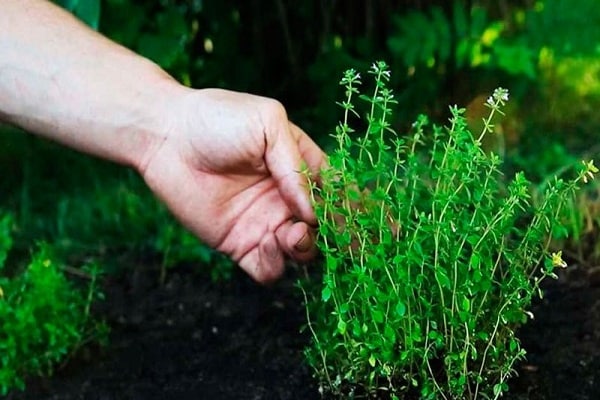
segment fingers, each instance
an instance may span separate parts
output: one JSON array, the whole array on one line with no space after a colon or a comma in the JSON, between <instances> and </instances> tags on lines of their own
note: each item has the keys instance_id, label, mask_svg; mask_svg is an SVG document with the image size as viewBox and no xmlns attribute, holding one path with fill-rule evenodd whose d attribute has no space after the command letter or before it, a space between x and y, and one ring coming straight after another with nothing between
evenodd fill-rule
<instances>
[{"instance_id":1,"label":"fingers","mask_svg":"<svg viewBox=\"0 0 600 400\"><path fill-rule=\"evenodd\" d=\"M287 255L296 260L303 262L308 261L314 257L316 253L315 240L315 236L313 231L309 225L304 222L297 222L287 221L278 228L275 233L278 242Z\"/></svg>"},{"instance_id":2,"label":"fingers","mask_svg":"<svg viewBox=\"0 0 600 400\"><path fill-rule=\"evenodd\" d=\"M276 182L280 193L283 199L294 215L302 220L312 223L316 222L310 201L306 179L300 172L302 164L302 159L297 145L289 133L278 134L271 147L267 146L267 151L265 158L268 168Z\"/></svg>"},{"instance_id":3,"label":"fingers","mask_svg":"<svg viewBox=\"0 0 600 400\"><path fill-rule=\"evenodd\" d=\"M280 247L274 234L270 232L264 236L258 246L237 262L241 268L253 279L258 282L264 284L269 284L274 282L280 278L284 271L284 255Z\"/></svg>"},{"instance_id":4,"label":"fingers","mask_svg":"<svg viewBox=\"0 0 600 400\"><path fill-rule=\"evenodd\" d=\"M279 199L286 204L280 204L288 214L271 226L257 245L254 240L254 248L238 260L238 264L255 280L262 283L270 283L280 277L284 270L284 259L286 255L300 261L307 261L315 256L315 237L310 226L317 223L311 202L307 177L301 170L308 168L312 177L317 177L325 162L325 154L303 130L288 121L285 109L278 102L268 101L266 108L262 108L261 118L263 122L264 152L264 161L269 172L276 183ZM273 233L272 228L285 219ZM267 213L270 216L273 210L269 209Z\"/></svg>"},{"instance_id":5,"label":"fingers","mask_svg":"<svg viewBox=\"0 0 600 400\"><path fill-rule=\"evenodd\" d=\"M275 233L269 232L262 239L258 246L243 257L238 262L239 266L253 279L258 282L264 284L269 284L274 282L280 278L283 274L285 269L284 256L285 254L299 261L303 262L308 261L316 255L315 236L309 225L303 222L297 222L287 221L276 230Z\"/></svg>"},{"instance_id":6,"label":"fingers","mask_svg":"<svg viewBox=\"0 0 600 400\"><path fill-rule=\"evenodd\" d=\"M267 126L266 137L266 147L265 160L270 172L277 183L280 192L282 197L294 215L298 218L312 225L316 224L316 220L309 196L308 183L306 177L301 171L305 164L310 168L311 172L317 174L324 157L323 153L313 141L300 128L289 122L282 107L279 116L271 127Z\"/></svg>"}]
</instances>

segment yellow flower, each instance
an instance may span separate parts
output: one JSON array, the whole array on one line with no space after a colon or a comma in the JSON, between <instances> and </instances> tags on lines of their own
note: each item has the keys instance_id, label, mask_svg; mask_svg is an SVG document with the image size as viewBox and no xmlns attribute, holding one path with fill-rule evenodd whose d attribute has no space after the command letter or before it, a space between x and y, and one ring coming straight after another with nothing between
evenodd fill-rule
<instances>
[{"instance_id":1,"label":"yellow flower","mask_svg":"<svg viewBox=\"0 0 600 400\"><path fill-rule=\"evenodd\" d=\"M4 297L4 293L2 287L0 287L0 298L3 298Z\"/></svg>"},{"instance_id":2,"label":"yellow flower","mask_svg":"<svg viewBox=\"0 0 600 400\"><path fill-rule=\"evenodd\" d=\"M552 263L553 267L556 267L565 268L568 266L566 262L562 259L562 251L557 251L559 252L552 253L551 256Z\"/></svg>"}]
</instances>

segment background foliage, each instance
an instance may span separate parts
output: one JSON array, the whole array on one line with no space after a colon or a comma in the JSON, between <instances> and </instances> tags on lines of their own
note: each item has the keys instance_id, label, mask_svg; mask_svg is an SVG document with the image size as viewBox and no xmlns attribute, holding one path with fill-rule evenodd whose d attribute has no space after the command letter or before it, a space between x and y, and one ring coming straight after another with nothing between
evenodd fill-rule
<instances>
[{"instance_id":1,"label":"background foliage","mask_svg":"<svg viewBox=\"0 0 600 400\"><path fill-rule=\"evenodd\" d=\"M426 113L439 122L448 119L448 104L467 106L466 119L476 129L485 112L481 105L494 87L508 87L512 97L506 118L495 126L496 137L485 145L504 157L507 170L522 169L541 191L546 177L583 157L592 158L597 154L600 95L600 6L596 0L499 0L439 0L369 1L312 0L299 2L288 0L149 0L55 0L93 28L160 64L181 82L194 87L221 87L274 97L284 102L292 118L328 150L332 144L330 136L340 114L335 103L339 99L338 76L349 67L365 71L374 59L387 60L394 72L390 85L397 94L398 110L390 124L399 132L405 132L418 113ZM1 272L3 279L10 279L25 270L29 252L39 240L51 244L54 252L77 266L93 258L104 270L115 271L127 264L115 261L123 256L151 255L163 266L161 276L168 272L168 267L184 261L223 265L212 269L217 275L228 271L215 253L205 248L179 226L132 172L4 127L0 134L0 167L7 172L0 182L0 207L14 215L12 233L15 262ZM571 208L570 225L576 239L592 233L598 224L594 197L583 197ZM581 240L574 245L573 255L586 253Z\"/></svg>"}]
</instances>

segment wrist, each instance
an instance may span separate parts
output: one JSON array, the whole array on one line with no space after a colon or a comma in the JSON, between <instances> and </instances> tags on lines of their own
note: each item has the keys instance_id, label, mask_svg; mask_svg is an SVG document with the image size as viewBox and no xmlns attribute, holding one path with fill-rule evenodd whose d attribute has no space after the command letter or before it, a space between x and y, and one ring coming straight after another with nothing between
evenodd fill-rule
<instances>
[{"instance_id":1,"label":"wrist","mask_svg":"<svg viewBox=\"0 0 600 400\"><path fill-rule=\"evenodd\" d=\"M164 144L167 139L175 130L176 118L174 114L179 106L181 100L190 89L184 86L165 74L148 84L136 100L137 104L135 113L139 113L136 126L131 129L129 147L130 151L126 151L124 155L124 163L135 169L139 173L143 175L150 161L156 153Z\"/></svg>"}]
</instances>

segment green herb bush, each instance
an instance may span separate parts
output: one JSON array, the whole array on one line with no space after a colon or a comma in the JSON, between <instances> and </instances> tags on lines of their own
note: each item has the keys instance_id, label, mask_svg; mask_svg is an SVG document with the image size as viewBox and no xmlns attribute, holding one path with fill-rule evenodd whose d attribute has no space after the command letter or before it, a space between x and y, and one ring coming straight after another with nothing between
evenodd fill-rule
<instances>
[{"instance_id":1,"label":"green herb bush","mask_svg":"<svg viewBox=\"0 0 600 400\"><path fill-rule=\"evenodd\" d=\"M54 258L50 246L41 246L22 273L8 274L5 267L5 262L12 243L11 235L12 219L11 215L5 215L0 218L0 395L5 395L13 388L24 389L24 378L29 375L47 375L51 373L54 365L74 351L77 347L90 340L102 339L106 334L106 326L90 317L90 305L100 294L97 287L98 267L93 264L81 270L89 275L89 281L85 290L77 288L67 280L59 262Z\"/></svg>"},{"instance_id":2,"label":"green herb bush","mask_svg":"<svg viewBox=\"0 0 600 400\"><path fill-rule=\"evenodd\" d=\"M592 162L584 163L571 180L553 179L545 188L542 201L532 204L528 181L521 172L507 182L500 170L502 162L498 156L481 148L483 136L492 132L492 117L503 110L509 92L497 88L485 104L490 110L482 133L474 135L468 131L462 109L453 105L448 126L430 125L426 116L419 116L407 138L395 134L390 125L394 95L386 85L391 75L385 62L377 62L369 71L376 84L371 97L359 94L360 74L348 69L340 83L345 88L344 115L334 134L338 145L312 191L319 223L318 242L325 261L322 287L307 286L308 327L314 340L305 353L325 391L354 397L376 395L392 398L453 399L498 398L508 389L507 380L514 372L515 363L526 355L514 332L533 315L528 310L533 297L541 294L540 282L558 267L566 267L560 252L548 254L549 238L559 227L560 205L597 171ZM368 110L362 136L354 131L351 119L359 117L354 98L365 100Z\"/></svg>"}]
</instances>

